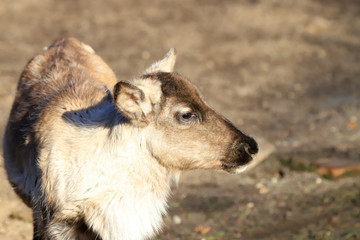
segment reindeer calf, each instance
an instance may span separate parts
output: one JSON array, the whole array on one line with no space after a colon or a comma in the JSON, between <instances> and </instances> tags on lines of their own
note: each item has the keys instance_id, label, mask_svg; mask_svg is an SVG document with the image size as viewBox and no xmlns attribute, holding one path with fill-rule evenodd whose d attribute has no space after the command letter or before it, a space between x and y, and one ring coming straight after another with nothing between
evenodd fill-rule
<instances>
[{"instance_id":1,"label":"reindeer calf","mask_svg":"<svg viewBox=\"0 0 360 240\"><path fill-rule=\"evenodd\" d=\"M181 170L192 169L221 169L233 173L242 171L258 151L257 143L250 137L244 134L206 104L197 89L187 80L173 71L176 55L175 50L170 50L164 58L151 66L140 76L130 81L117 81L112 71L90 47L72 38L57 40L28 63L21 76L3 142L5 165L10 182L19 196L33 209L34 227L34 239L42 240L71 239L150 239L161 227L162 217L166 212L166 204L172 178Z\"/></svg>"}]
</instances>

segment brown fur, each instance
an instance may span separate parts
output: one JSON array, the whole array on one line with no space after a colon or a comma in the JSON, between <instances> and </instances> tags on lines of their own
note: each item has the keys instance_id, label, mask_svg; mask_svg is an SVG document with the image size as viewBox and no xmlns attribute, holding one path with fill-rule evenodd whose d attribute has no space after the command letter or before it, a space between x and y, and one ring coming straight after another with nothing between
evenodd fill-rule
<instances>
[{"instance_id":1,"label":"brown fur","mask_svg":"<svg viewBox=\"0 0 360 240\"><path fill-rule=\"evenodd\" d=\"M4 138L4 158L9 180L16 191L26 204L34 209L34 239L110 239L115 237L129 239L136 233L140 238L149 237L159 229L160 217L164 212L171 178L176 171L187 169L222 169L233 173L252 160L252 155L258 152L256 141L244 134L227 120L208 106L195 86L179 74L172 72L176 54L174 49L170 50L164 59L154 64L145 71L144 75L127 82L117 82L114 73L98 55L88 46L72 38L57 40L41 54L32 59L27 65L21 76ZM134 207L129 215L123 216L121 206L128 206ZM138 221L143 221L141 231L134 228ZM114 213L119 214L114 222Z\"/></svg>"},{"instance_id":2,"label":"brown fur","mask_svg":"<svg viewBox=\"0 0 360 240\"><path fill-rule=\"evenodd\" d=\"M90 47L73 38L57 40L42 53L30 60L21 76L4 139L4 154L5 164L8 172L15 170L23 173L30 166L40 165L36 170L42 172L46 169L45 163L37 160L47 155L46 145L52 140L47 138L51 133L61 138L63 122L59 120L65 112L87 108L94 105L108 97L117 81L112 71L104 61L92 51ZM9 179L15 190L29 207L35 207L31 196L13 182L9 174ZM49 205L57 199L52 199L51 188L54 184L43 178L43 185ZM40 183L40 179L35 180Z\"/></svg>"}]
</instances>

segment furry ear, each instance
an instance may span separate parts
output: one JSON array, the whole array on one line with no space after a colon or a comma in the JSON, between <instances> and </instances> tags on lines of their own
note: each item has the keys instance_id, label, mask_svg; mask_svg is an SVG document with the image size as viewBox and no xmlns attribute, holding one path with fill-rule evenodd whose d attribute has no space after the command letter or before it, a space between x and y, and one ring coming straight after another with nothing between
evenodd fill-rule
<instances>
[{"instance_id":1,"label":"furry ear","mask_svg":"<svg viewBox=\"0 0 360 240\"><path fill-rule=\"evenodd\" d=\"M143 91L139 88L127 82L121 81L115 85L114 90L114 101L116 106L122 114L130 120L134 124L142 126L147 124L147 120L142 108L142 105L145 100L145 96Z\"/></svg>"},{"instance_id":2,"label":"furry ear","mask_svg":"<svg viewBox=\"0 0 360 240\"><path fill-rule=\"evenodd\" d=\"M164 57L163 59L158 61L153 64L148 68L147 68L143 74L147 74L157 72L171 72L173 71L176 60L176 57L177 53L175 48L171 48Z\"/></svg>"}]
</instances>

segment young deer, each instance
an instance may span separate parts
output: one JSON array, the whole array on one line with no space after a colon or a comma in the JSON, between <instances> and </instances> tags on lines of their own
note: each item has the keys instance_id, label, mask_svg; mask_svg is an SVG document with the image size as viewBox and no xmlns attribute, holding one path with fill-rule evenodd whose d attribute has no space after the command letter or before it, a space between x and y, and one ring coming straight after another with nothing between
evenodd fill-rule
<instances>
[{"instance_id":1,"label":"young deer","mask_svg":"<svg viewBox=\"0 0 360 240\"><path fill-rule=\"evenodd\" d=\"M166 203L170 188L170 183L180 170L193 169L222 169L231 173L242 172L258 151L257 143L250 137L244 134L206 104L199 92L189 81L173 71L176 55L175 50L171 49L163 59L149 67L141 76L129 81L117 81L112 71L90 47L72 38L57 40L28 63L21 76L4 138L4 157L8 178L18 195L33 209L34 227L34 239L42 240L71 239L149 239L161 228L162 217L166 212Z\"/></svg>"}]
</instances>

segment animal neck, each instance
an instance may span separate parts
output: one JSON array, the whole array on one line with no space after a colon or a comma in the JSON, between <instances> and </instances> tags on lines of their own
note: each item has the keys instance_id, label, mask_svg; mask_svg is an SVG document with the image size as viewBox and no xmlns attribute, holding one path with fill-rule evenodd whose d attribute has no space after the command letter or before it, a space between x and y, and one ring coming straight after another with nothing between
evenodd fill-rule
<instances>
[{"instance_id":1,"label":"animal neck","mask_svg":"<svg viewBox=\"0 0 360 240\"><path fill-rule=\"evenodd\" d=\"M107 143L108 152L112 154L115 158L114 161L117 166L116 168L121 170L116 174L122 174L126 179L126 183L133 188L134 193L137 195L143 193L151 193L160 198L166 199L170 190L171 183L174 178L178 174L162 165L152 155L146 141L145 131L141 128L134 127L131 125L126 123L124 124L118 124L112 128L109 139Z\"/></svg>"}]
</instances>

